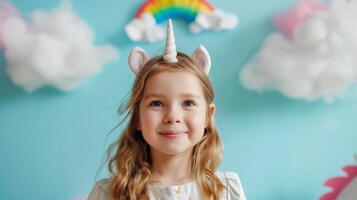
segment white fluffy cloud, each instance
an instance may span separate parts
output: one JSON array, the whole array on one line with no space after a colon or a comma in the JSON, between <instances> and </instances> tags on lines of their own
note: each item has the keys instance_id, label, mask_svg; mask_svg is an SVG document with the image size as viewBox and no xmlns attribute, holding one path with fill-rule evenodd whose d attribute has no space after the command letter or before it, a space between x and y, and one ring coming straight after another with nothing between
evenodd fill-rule
<instances>
[{"instance_id":1,"label":"white fluffy cloud","mask_svg":"<svg viewBox=\"0 0 357 200\"><path fill-rule=\"evenodd\" d=\"M90 27L72 11L70 3L65 0L62 5L52 11L47 12L42 10L38 10L32 13L28 21L18 17L9 17L0 24L0 33L4 42L5 48L5 57L7 65L6 69L8 74L15 84L23 87L26 91L30 92L44 86L53 86L64 91L69 91L79 86L83 80L100 72L105 64L118 58L118 50L110 45L105 45L97 47L93 45L93 33Z\"/></svg>"},{"instance_id":2,"label":"white fluffy cloud","mask_svg":"<svg viewBox=\"0 0 357 200\"><path fill-rule=\"evenodd\" d=\"M145 13L139 18L135 18L126 25L125 29L130 39L134 41L140 41L155 42L164 39L166 32L166 27L164 28L161 26L156 24L156 21L153 15L149 13ZM190 30L194 33L198 33L204 30L227 30L234 29L238 23L238 19L235 15L226 13L221 10L217 9L211 13L206 13L202 12L197 15L195 21L189 25Z\"/></svg>"},{"instance_id":3,"label":"white fluffy cloud","mask_svg":"<svg viewBox=\"0 0 357 200\"><path fill-rule=\"evenodd\" d=\"M125 29L130 39L134 41L142 41L155 42L163 39L165 35L165 33L164 29L160 26L156 25L156 21L153 15L149 13L145 13L139 18L134 18L131 22L126 25Z\"/></svg>"},{"instance_id":4,"label":"white fluffy cloud","mask_svg":"<svg viewBox=\"0 0 357 200\"><path fill-rule=\"evenodd\" d=\"M357 28L356 24L357 18L357 1L336 0L332 0L326 11L320 11L315 13L306 21L296 27L292 37L288 37L279 32L272 33L266 40L261 50L241 71L241 80L244 86L250 89L259 91L270 90L277 90L289 97L301 99L312 100L319 98L323 98L328 101L342 94L349 86L357 81Z\"/></svg>"},{"instance_id":5,"label":"white fluffy cloud","mask_svg":"<svg viewBox=\"0 0 357 200\"><path fill-rule=\"evenodd\" d=\"M190 26L190 30L195 33L199 33L203 30L208 29L219 31L220 30L230 30L235 28L238 24L238 19L235 15L223 12L223 11L218 9L210 13L208 13L202 12L197 15L195 22L191 23Z\"/></svg>"}]
</instances>

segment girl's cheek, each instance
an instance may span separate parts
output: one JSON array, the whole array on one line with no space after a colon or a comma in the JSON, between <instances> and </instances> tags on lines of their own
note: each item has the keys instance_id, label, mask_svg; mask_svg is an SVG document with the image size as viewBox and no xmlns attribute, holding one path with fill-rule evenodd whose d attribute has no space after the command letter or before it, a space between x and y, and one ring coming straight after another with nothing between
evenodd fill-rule
<instances>
[{"instance_id":1,"label":"girl's cheek","mask_svg":"<svg viewBox=\"0 0 357 200\"><path fill-rule=\"evenodd\" d=\"M205 114L201 113L191 113L193 114L189 115L189 121L193 122L192 123L192 124L199 125L204 124L205 122L206 117Z\"/></svg>"},{"instance_id":2,"label":"girl's cheek","mask_svg":"<svg viewBox=\"0 0 357 200\"><path fill-rule=\"evenodd\" d=\"M145 122L149 124L159 123L157 122L160 121L160 114L156 112L150 111L149 111L145 113L142 118L144 122Z\"/></svg>"}]
</instances>

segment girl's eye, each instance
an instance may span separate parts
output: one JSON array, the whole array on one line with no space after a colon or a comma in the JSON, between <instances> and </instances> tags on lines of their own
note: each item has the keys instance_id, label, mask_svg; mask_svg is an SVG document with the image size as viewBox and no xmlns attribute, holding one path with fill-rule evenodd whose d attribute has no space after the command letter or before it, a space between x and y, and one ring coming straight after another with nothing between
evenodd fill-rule
<instances>
[{"instance_id":1,"label":"girl's eye","mask_svg":"<svg viewBox=\"0 0 357 200\"><path fill-rule=\"evenodd\" d=\"M191 107L196 105L194 101L192 100L185 100L183 104L184 107Z\"/></svg>"},{"instance_id":2,"label":"girl's eye","mask_svg":"<svg viewBox=\"0 0 357 200\"><path fill-rule=\"evenodd\" d=\"M153 101L148 105L151 107L162 107L163 106L162 102L161 102L157 100Z\"/></svg>"}]
</instances>

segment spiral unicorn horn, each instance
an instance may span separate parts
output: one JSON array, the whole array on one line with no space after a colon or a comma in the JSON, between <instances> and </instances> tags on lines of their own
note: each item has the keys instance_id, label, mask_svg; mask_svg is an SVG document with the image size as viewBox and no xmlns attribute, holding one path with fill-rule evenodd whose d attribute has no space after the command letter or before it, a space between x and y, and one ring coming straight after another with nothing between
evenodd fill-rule
<instances>
[{"instance_id":1,"label":"spiral unicorn horn","mask_svg":"<svg viewBox=\"0 0 357 200\"><path fill-rule=\"evenodd\" d=\"M130 68L137 76L145 66L149 59L148 55L145 50L139 47L134 47L130 53L128 60ZM173 28L171 19L169 19L167 28L167 38L165 50L163 58L166 62L173 63L177 63L178 61L175 41ZM211 61L209 53L203 45L200 45L193 53L191 57L196 66L203 72L208 75L211 65Z\"/></svg>"},{"instance_id":2,"label":"spiral unicorn horn","mask_svg":"<svg viewBox=\"0 0 357 200\"><path fill-rule=\"evenodd\" d=\"M164 60L168 62L175 63L177 62L177 54L175 40L172 23L171 19L168 20L167 31L167 35L166 46L165 51Z\"/></svg>"}]
</instances>

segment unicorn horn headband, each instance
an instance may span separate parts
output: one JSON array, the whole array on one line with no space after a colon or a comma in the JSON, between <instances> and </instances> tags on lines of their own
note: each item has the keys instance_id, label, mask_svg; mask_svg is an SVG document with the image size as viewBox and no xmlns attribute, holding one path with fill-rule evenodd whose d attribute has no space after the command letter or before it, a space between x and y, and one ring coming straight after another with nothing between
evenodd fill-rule
<instances>
[{"instance_id":1,"label":"unicorn horn headband","mask_svg":"<svg viewBox=\"0 0 357 200\"><path fill-rule=\"evenodd\" d=\"M129 65L135 75L138 75L142 70L145 65L148 61L149 57L146 51L139 47L134 47L131 51L128 59ZM166 62L171 63L177 63L178 61L175 41L173 28L171 18L168 21L166 46L163 58ZM194 62L198 68L204 72L204 73L208 75L211 65L211 60L208 52L204 46L200 45L194 52L191 57Z\"/></svg>"},{"instance_id":2,"label":"unicorn horn headband","mask_svg":"<svg viewBox=\"0 0 357 200\"><path fill-rule=\"evenodd\" d=\"M164 60L168 62L175 63L177 62L177 54L175 41L173 29L172 24L171 18L170 20L169 18L167 30L167 35L166 46L165 51Z\"/></svg>"}]
</instances>

